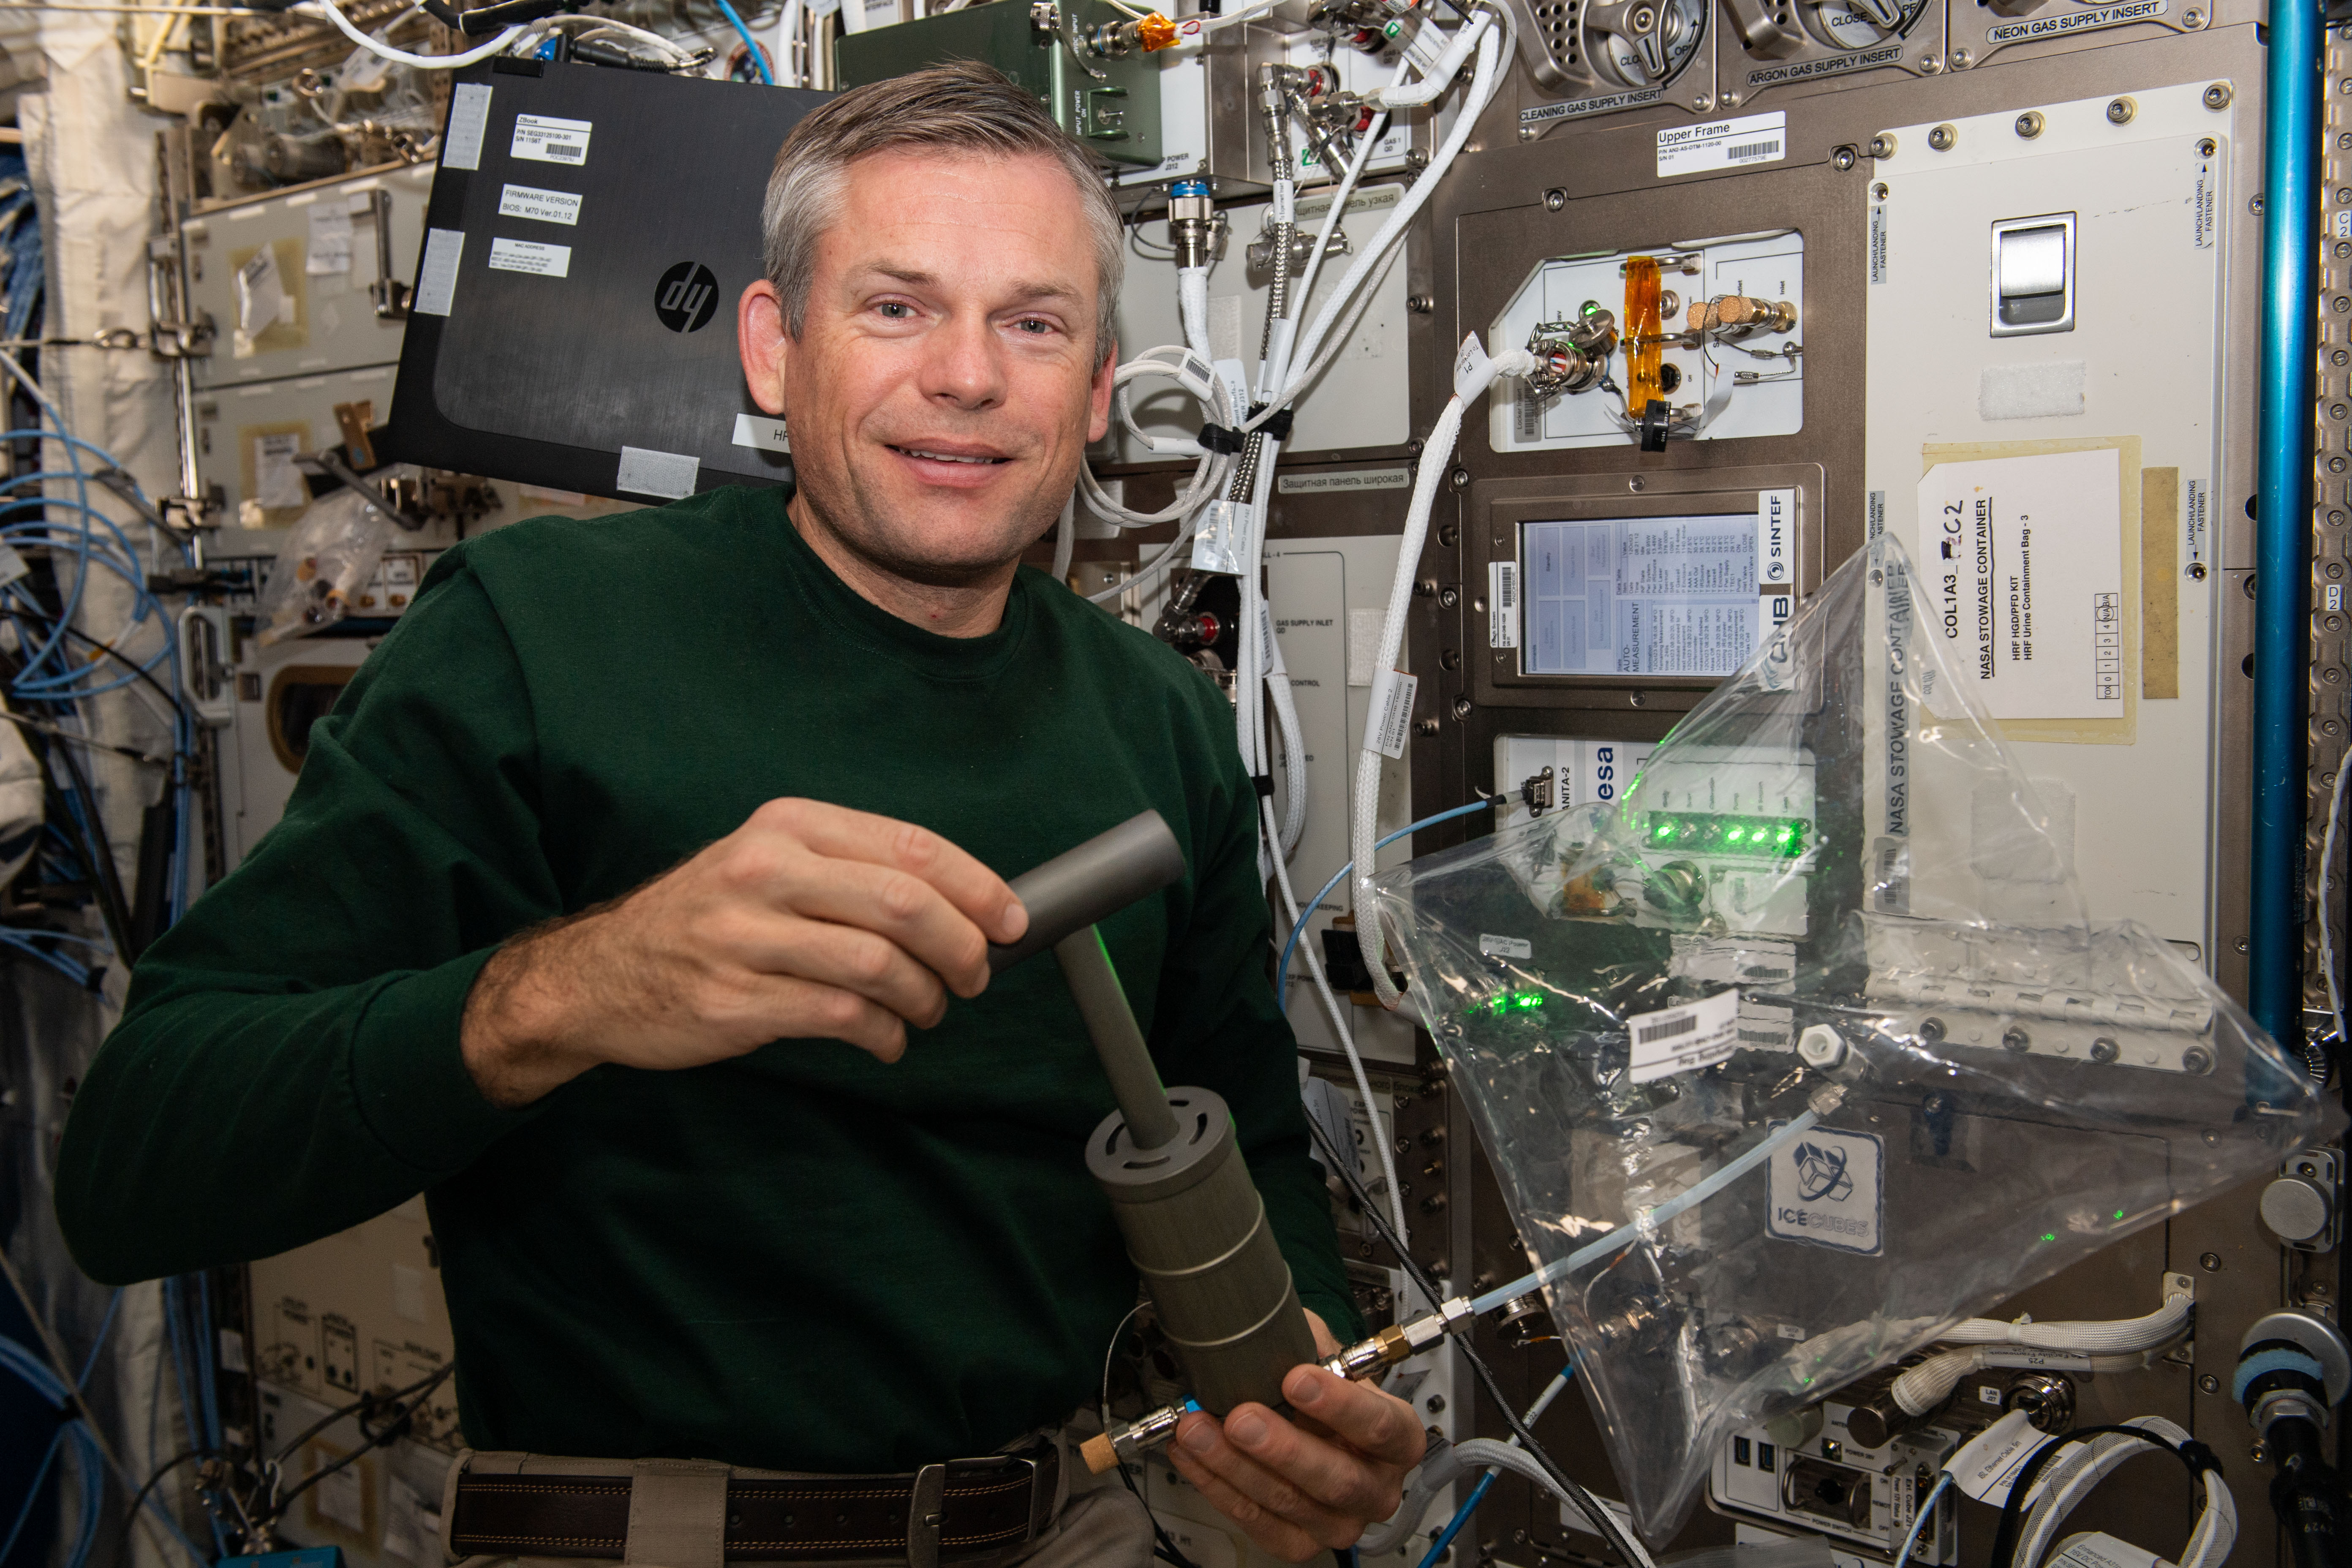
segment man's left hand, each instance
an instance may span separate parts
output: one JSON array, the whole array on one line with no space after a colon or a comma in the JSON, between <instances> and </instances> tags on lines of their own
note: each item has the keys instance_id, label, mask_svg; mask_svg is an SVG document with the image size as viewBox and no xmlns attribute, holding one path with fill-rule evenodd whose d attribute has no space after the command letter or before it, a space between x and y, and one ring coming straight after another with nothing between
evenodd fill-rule
<instances>
[{"instance_id":1,"label":"man's left hand","mask_svg":"<svg viewBox=\"0 0 2352 1568\"><path fill-rule=\"evenodd\" d=\"M1425 1452L1426 1434L1412 1406L1368 1384L1350 1383L1316 1366L1301 1365L1289 1372L1283 1384L1287 1416L1251 1402L1235 1406L1221 1420L1201 1412L1186 1416L1165 1452L1181 1473L1216 1508L1241 1525L1258 1548L1286 1562L1304 1562L1320 1552L1352 1545L1370 1523L1389 1518L1401 1504L1403 1479ZM1307 1313L1322 1356L1340 1348L1318 1315Z\"/></svg>"}]
</instances>

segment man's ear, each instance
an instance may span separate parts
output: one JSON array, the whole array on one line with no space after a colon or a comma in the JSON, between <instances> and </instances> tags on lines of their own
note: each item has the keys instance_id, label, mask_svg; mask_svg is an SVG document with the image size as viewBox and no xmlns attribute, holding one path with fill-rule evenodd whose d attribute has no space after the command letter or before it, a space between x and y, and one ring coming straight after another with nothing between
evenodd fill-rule
<instances>
[{"instance_id":1,"label":"man's ear","mask_svg":"<svg viewBox=\"0 0 2352 1568\"><path fill-rule=\"evenodd\" d=\"M738 346L747 384L753 401L769 415L781 416L785 410L783 393L785 361L793 345L784 325L781 300L772 282L762 279L748 286L738 301ZM1102 422L1107 424L1108 382L1104 383Z\"/></svg>"},{"instance_id":2,"label":"man's ear","mask_svg":"<svg viewBox=\"0 0 2352 1568\"><path fill-rule=\"evenodd\" d=\"M1094 374L1090 384L1089 411L1087 440L1089 445L1102 439L1108 431L1114 373L1118 363L1117 342L1113 340L1109 345L1109 351Z\"/></svg>"}]
</instances>

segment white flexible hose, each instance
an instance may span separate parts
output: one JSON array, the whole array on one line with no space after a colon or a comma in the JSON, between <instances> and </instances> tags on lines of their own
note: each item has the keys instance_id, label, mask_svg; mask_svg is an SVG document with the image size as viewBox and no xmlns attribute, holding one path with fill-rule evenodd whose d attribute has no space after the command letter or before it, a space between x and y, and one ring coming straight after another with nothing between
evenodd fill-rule
<instances>
[{"instance_id":1,"label":"white flexible hose","mask_svg":"<svg viewBox=\"0 0 2352 1568\"><path fill-rule=\"evenodd\" d=\"M2184 1293L2168 1296L2158 1310L2137 1319L2105 1321L2007 1321L1981 1319L1964 1320L1937 1337L1943 1343L2011 1350L2126 1355L2151 1351L2174 1342L2188 1331L2193 1313L2193 1297ZM1987 1365L2006 1364L1993 1358L2000 1351L1949 1351L1904 1373L1893 1384L1892 1396L1907 1414L1919 1416L1941 1404L1962 1377Z\"/></svg>"},{"instance_id":2,"label":"white flexible hose","mask_svg":"<svg viewBox=\"0 0 2352 1568\"><path fill-rule=\"evenodd\" d=\"M1482 9L1464 26L1458 30L1443 53L1420 79L1410 86L1391 86L1374 92L1370 100L1380 109L1393 110L1415 107L1427 103L1444 92L1493 21L1492 14Z\"/></svg>"},{"instance_id":3,"label":"white flexible hose","mask_svg":"<svg viewBox=\"0 0 2352 1568\"><path fill-rule=\"evenodd\" d=\"M2068 1449L2053 1460L2036 1488L2011 1563L2018 1568L2038 1568L2067 1516L2111 1473L2127 1460L2147 1450L2147 1446L2129 1436L2110 1433ZM2201 1473L2206 1500L2179 1561L2179 1568L2218 1568L2235 1543L2237 1519L2233 1498L2217 1470ZM2174 1445L2189 1441L2191 1434L2162 1417L2144 1416L2122 1423Z\"/></svg>"},{"instance_id":4,"label":"white flexible hose","mask_svg":"<svg viewBox=\"0 0 2352 1568\"><path fill-rule=\"evenodd\" d=\"M1524 1449L1495 1439L1473 1438L1454 1445L1454 1451L1467 1465L1507 1469L1530 1482L1590 1515L1606 1506L1588 1495L1581 1499L1563 1494L1559 1486L1538 1460ZM1638 1537L1619 1526L1612 1534L1601 1532L1626 1552L1634 1568L1655 1568L1655 1563ZM1602 1521L1592 1520L1597 1528Z\"/></svg>"},{"instance_id":5,"label":"white flexible hose","mask_svg":"<svg viewBox=\"0 0 2352 1568\"><path fill-rule=\"evenodd\" d=\"M1502 374L1525 374L1535 363L1527 350L1514 350L1489 359L1472 335L1455 361L1454 393L1423 446L1382 626L1351 808L1350 835L1357 938L1378 999L1384 1007L1394 1009L1402 994L1388 978L1380 921L1370 882L1374 872L1382 731L1388 727L1391 705L1404 703L1397 686L1405 679L1398 668L1412 588L1438 488L1444 480L1468 403L1475 400ZM1409 710L1397 721L1409 721Z\"/></svg>"},{"instance_id":6,"label":"white flexible hose","mask_svg":"<svg viewBox=\"0 0 2352 1568\"><path fill-rule=\"evenodd\" d=\"M1268 653L1267 688L1272 697L1274 714L1280 742L1285 804L1280 834L1281 854L1286 860L1296 852L1303 833L1307 810L1305 750L1302 728L1280 646L1269 624L1264 632ZM1264 611L1270 621L1270 606Z\"/></svg>"},{"instance_id":7,"label":"white flexible hose","mask_svg":"<svg viewBox=\"0 0 2352 1568\"><path fill-rule=\"evenodd\" d=\"M1893 1396L1906 1414L1920 1417L1937 1408L1964 1378L1989 1367L2055 1367L2064 1371L2118 1372L2143 1369L2151 1360L2151 1352L2092 1354L2085 1352L2055 1352L2012 1347L1976 1346L1942 1352L1902 1373L1894 1386Z\"/></svg>"},{"instance_id":8,"label":"white flexible hose","mask_svg":"<svg viewBox=\"0 0 2352 1568\"><path fill-rule=\"evenodd\" d=\"M1178 273L1180 319L1185 342L1190 350L1205 361L1213 359L1207 329L1209 268L1180 268Z\"/></svg>"},{"instance_id":9,"label":"white flexible hose","mask_svg":"<svg viewBox=\"0 0 2352 1568\"><path fill-rule=\"evenodd\" d=\"M1477 66L1469 92L1426 171L1412 184L1362 253L1359 255L1294 349L1293 362L1311 362L1336 318L1388 248L1401 242L1412 219L1423 206L1467 141L1474 127L1501 85L1504 47L1515 29L1507 12L1501 30L1488 29L1476 41ZM1286 384L1276 408L1297 395L1297 387Z\"/></svg>"},{"instance_id":10,"label":"white flexible hose","mask_svg":"<svg viewBox=\"0 0 2352 1568\"><path fill-rule=\"evenodd\" d=\"M372 37L356 27L331 0L305 0L288 8L290 13L310 18L329 20L355 45L386 59L415 68L441 70L456 69L499 53L526 30L521 24L508 28L488 42L466 53L446 56L425 56L403 50Z\"/></svg>"}]
</instances>

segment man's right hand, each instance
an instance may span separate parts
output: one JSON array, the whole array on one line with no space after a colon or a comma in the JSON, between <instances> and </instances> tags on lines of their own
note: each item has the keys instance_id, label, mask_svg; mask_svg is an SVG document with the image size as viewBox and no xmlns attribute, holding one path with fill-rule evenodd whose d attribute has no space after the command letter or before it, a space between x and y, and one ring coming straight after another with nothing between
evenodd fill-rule
<instances>
[{"instance_id":1,"label":"man's right hand","mask_svg":"<svg viewBox=\"0 0 2352 1568\"><path fill-rule=\"evenodd\" d=\"M464 1010L460 1047L478 1086L495 1105L519 1108L603 1062L652 1069L679 1069L738 1057L779 1038L840 1038L893 1062L906 1050L907 1026L931 1027L944 1016L948 993L974 997L988 983L987 944L1018 939L1028 915L1004 881L960 847L919 826L818 802L787 798L765 804L737 831L619 900L521 934L493 956L479 973Z\"/></svg>"}]
</instances>

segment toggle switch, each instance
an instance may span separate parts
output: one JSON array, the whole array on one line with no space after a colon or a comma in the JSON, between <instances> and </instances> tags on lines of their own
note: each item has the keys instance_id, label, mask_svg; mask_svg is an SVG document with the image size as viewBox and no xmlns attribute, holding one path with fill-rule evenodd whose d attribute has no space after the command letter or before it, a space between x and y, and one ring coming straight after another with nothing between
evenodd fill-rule
<instances>
[{"instance_id":1,"label":"toggle switch","mask_svg":"<svg viewBox=\"0 0 2352 1568\"><path fill-rule=\"evenodd\" d=\"M2070 213L2005 220L1992 225L1992 290L1990 336L2000 337L2070 331L2074 326L2075 214Z\"/></svg>"}]
</instances>

